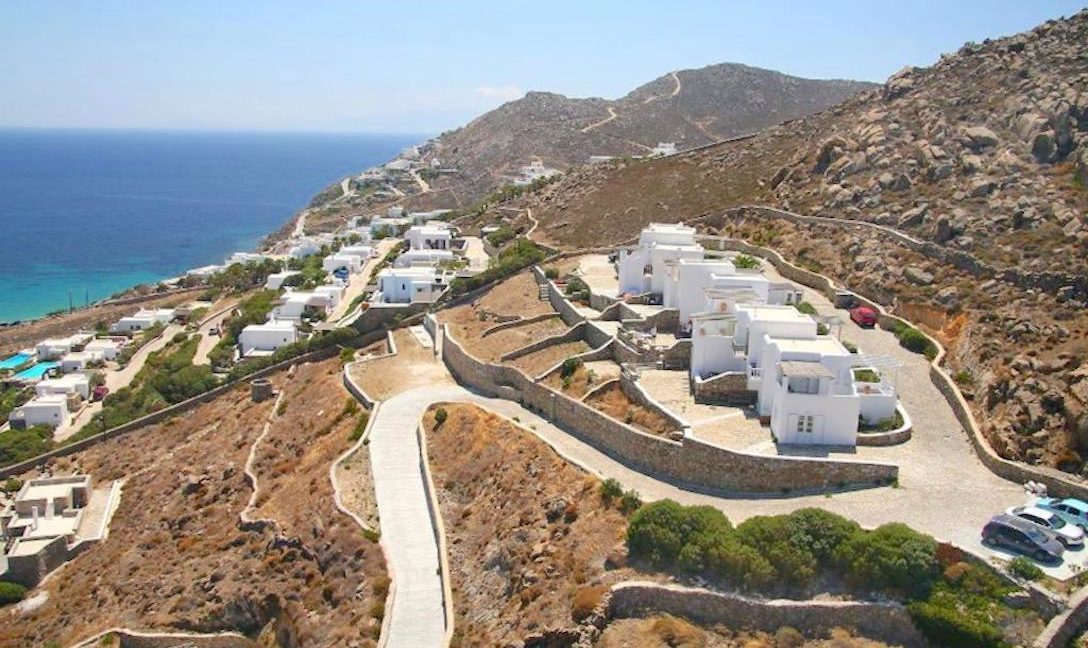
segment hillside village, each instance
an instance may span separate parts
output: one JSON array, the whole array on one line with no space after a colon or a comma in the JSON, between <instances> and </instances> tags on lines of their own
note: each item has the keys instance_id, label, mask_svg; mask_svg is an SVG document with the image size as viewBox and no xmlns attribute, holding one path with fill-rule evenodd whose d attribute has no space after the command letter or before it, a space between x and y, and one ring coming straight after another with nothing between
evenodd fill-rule
<instances>
[{"instance_id":1,"label":"hillside village","mask_svg":"<svg viewBox=\"0 0 1088 648\"><path fill-rule=\"evenodd\" d=\"M589 646L660 645L863 646L1067 646L1088 629L1087 475L1082 454L1088 395L1085 247L1088 11L1013 37L968 46L929 69L901 71L880 88L837 86L820 95L818 111L738 139L710 133L697 145L664 129L638 151L596 151L577 166L543 151L490 167L504 178L500 188L455 184L470 163L449 148L481 128L477 122L333 186L258 252L239 252L166 283L184 303L133 307L92 329L42 339L0 360L5 425L0 430L2 580L14 603L0 611L0 645L395 646ZM582 134L625 125L622 102L585 101L604 121L576 122ZM645 106L655 97L683 97L685 74L672 74L631 93ZM981 69L1008 77L966 84Z\"/></svg>"}]
</instances>

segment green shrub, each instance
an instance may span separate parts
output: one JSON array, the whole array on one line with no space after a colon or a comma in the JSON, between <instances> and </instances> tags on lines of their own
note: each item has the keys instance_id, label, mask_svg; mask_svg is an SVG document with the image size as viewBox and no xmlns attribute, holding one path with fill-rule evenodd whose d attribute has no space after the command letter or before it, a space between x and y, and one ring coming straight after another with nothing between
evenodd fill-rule
<instances>
[{"instance_id":1,"label":"green shrub","mask_svg":"<svg viewBox=\"0 0 1088 648\"><path fill-rule=\"evenodd\" d=\"M869 368L862 368L860 369L854 369L853 373L855 382L878 383L881 381L880 374L874 370Z\"/></svg>"},{"instance_id":2,"label":"green shrub","mask_svg":"<svg viewBox=\"0 0 1088 648\"><path fill-rule=\"evenodd\" d=\"M810 303L806 301L803 301L798 303L794 304L795 308L802 313L815 316L817 312L814 306Z\"/></svg>"},{"instance_id":3,"label":"green shrub","mask_svg":"<svg viewBox=\"0 0 1088 648\"><path fill-rule=\"evenodd\" d=\"M915 353L923 354L931 360L936 357L937 351L936 345L924 334L916 329L906 326L898 326L895 332L901 346Z\"/></svg>"},{"instance_id":4,"label":"green shrub","mask_svg":"<svg viewBox=\"0 0 1088 648\"><path fill-rule=\"evenodd\" d=\"M777 583L779 575L768 559L761 554L759 550L739 542L733 538L723 534L707 539L703 544L703 552L706 568L717 576L733 583L743 589L755 591L766 591Z\"/></svg>"},{"instance_id":5,"label":"green shrub","mask_svg":"<svg viewBox=\"0 0 1088 648\"><path fill-rule=\"evenodd\" d=\"M943 646L959 646L977 648L1002 648L1008 645L1004 640L1000 629L979 615L967 614L960 610L952 597L941 597L933 601L917 601L909 604L908 610L916 626L933 644Z\"/></svg>"},{"instance_id":6,"label":"green shrub","mask_svg":"<svg viewBox=\"0 0 1088 648\"><path fill-rule=\"evenodd\" d=\"M25 596L27 591L25 587L16 583L5 581L0 581L0 607L21 601Z\"/></svg>"},{"instance_id":7,"label":"green shrub","mask_svg":"<svg viewBox=\"0 0 1088 648\"><path fill-rule=\"evenodd\" d=\"M559 270L554 267L549 267L544 270L545 277L549 280L556 280L559 276Z\"/></svg>"},{"instance_id":8,"label":"green shrub","mask_svg":"<svg viewBox=\"0 0 1088 648\"><path fill-rule=\"evenodd\" d=\"M731 526L727 518L718 510L710 506L685 507L672 500L663 500L640 507L634 514L628 526L627 543L632 556L642 558L657 566L666 566L675 563L684 547L697 537L701 543L715 536L722 536L731 532Z\"/></svg>"},{"instance_id":9,"label":"green shrub","mask_svg":"<svg viewBox=\"0 0 1088 648\"><path fill-rule=\"evenodd\" d=\"M761 264L758 260L751 256L744 254L738 254L733 260L733 264L736 268L743 269L750 269L759 268Z\"/></svg>"},{"instance_id":10,"label":"green shrub","mask_svg":"<svg viewBox=\"0 0 1088 648\"><path fill-rule=\"evenodd\" d=\"M446 409L439 407L435 412L435 417L436 427L441 426L446 421L448 417L448 413Z\"/></svg>"},{"instance_id":11,"label":"green shrub","mask_svg":"<svg viewBox=\"0 0 1088 648\"><path fill-rule=\"evenodd\" d=\"M569 357L563 361L560 370L560 374L561 378L570 378L577 370L577 369L583 365L583 361L581 358L573 357Z\"/></svg>"},{"instance_id":12,"label":"green shrub","mask_svg":"<svg viewBox=\"0 0 1088 648\"><path fill-rule=\"evenodd\" d=\"M845 340L841 340L843 345L850 353L854 354L858 353L858 349L857 345L851 342Z\"/></svg>"},{"instance_id":13,"label":"green shrub","mask_svg":"<svg viewBox=\"0 0 1088 648\"><path fill-rule=\"evenodd\" d=\"M605 503L609 503L614 500L622 497L623 493L623 489L621 483L614 478L607 478L599 484L599 492L602 499Z\"/></svg>"},{"instance_id":14,"label":"green shrub","mask_svg":"<svg viewBox=\"0 0 1088 648\"><path fill-rule=\"evenodd\" d=\"M10 477L5 481L0 489L7 493L13 493L18 492L22 488L23 484L22 480L14 477Z\"/></svg>"},{"instance_id":15,"label":"green shrub","mask_svg":"<svg viewBox=\"0 0 1088 648\"><path fill-rule=\"evenodd\" d=\"M620 511L626 515L630 515L639 509L642 505L642 501L638 493L632 489L625 491L620 500Z\"/></svg>"},{"instance_id":16,"label":"green shrub","mask_svg":"<svg viewBox=\"0 0 1088 648\"><path fill-rule=\"evenodd\" d=\"M931 537L920 533L901 523L891 523L880 526L872 532L855 534L835 550L835 559L843 568L847 576L856 586L874 590L886 589L898 591L910 596L926 596L939 572L939 565L936 558L937 542Z\"/></svg>"},{"instance_id":17,"label":"green shrub","mask_svg":"<svg viewBox=\"0 0 1088 648\"><path fill-rule=\"evenodd\" d=\"M854 537L862 533L860 526L854 521L819 508L804 508L789 514L789 537L792 544L808 548L822 567L830 567L833 563L835 549Z\"/></svg>"},{"instance_id":18,"label":"green shrub","mask_svg":"<svg viewBox=\"0 0 1088 648\"><path fill-rule=\"evenodd\" d=\"M1044 571L1029 559L1023 556L1017 556L1010 561L1009 566L1009 571L1014 575L1020 578L1031 581L1035 581L1041 579L1044 575Z\"/></svg>"},{"instance_id":19,"label":"green shrub","mask_svg":"<svg viewBox=\"0 0 1088 648\"><path fill-rule=\"evenodd\" d=\"M738 542L758 550L774 569L779 579L791 584L801 586L808 585L815 578L818 566L818 562L811 549L802 543L792 541L793 530L790 517L786 515L777 516L754 516L736 527L735 537Z\"/></svg>"},{"instance_id":20,"label":"green shrub","mask_svg":"<svg viewBox=\"0 0 1088 648\"><path fill-rule=\"evenodd\" d=\"M0 435L0 466L4 466L25 460L53 449L53 430L45 426L34 426L23 430L10 429Z\"/></svg>"},{"instance_id":21,"label":"green shrub","mask_svg":"<svg viewBox=\"0 0 1088 648\"><path fill-rule=\"evenodd\" d=\"M353 361L356 353L356 349L349 347L344 347L341 351L339 355L340 360L342 364L346 364Z\"/></svg>"},{"instance_id":22,"label":"green shrub","mask_svg":"<svg viewBox=\"0 0 1088 648\"><path fill-rule=\"evenodd\" d=\"M458 296L472 291L490 283L512 275L543 260L546 255L544 251L532 242L524 238L518 238L510 245L501 251L498 256L492 259L491 265L487 270L472 277L458 277L451 284L450 292L452 296Z\"/></svg>"},{"instance_id":23,"label":"green shrub","mask_svg":"<svg viewBox=\"0 0 1088 648\"><path fill-rule=\"evenodd\" d=\"M968 386L973 385L975 381L974 376L969 370L964 369L956 372L953 376L953 380L960 386Z\"/></svg>"}]
</instances>

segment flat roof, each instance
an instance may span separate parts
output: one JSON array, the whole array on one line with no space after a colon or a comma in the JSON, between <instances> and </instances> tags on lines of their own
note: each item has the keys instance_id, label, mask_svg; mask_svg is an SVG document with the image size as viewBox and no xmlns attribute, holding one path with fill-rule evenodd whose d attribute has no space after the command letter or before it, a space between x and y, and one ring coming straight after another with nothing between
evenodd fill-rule
<instances>
[{"instance_id":1,"label":"flat roof","mask_svg":"<svg viewBox=\"0 0 1088 648\"><path fill-rule=\"evenodd\" d=\"M784 352L801 352L818 353L822 355L846 355L850 352L835 338L827 336L819 336L814 339L799 339L779 338L771 336L770 341L775 344Z\"/></svg>"},{"instance_id":2,"label":"flat roof","mask_svg":"<svg viewBox=\"0 0 1088 648\"><path fill-rule=\"evenodd\" d=\"M11 557L28 556L35 555L56 539L51 537L49 538L25 538L17 539L14 543L11 550L7 555Z\"/></svg>"},{"instance_id":3,"label":"flat roof","mask_svg":"<svg viewBox=\"0 0 1088 648\"><path fill-rule=\"evenodd\" d=\"M51 394L49 395L35 396L24 404L23 406L39 404L42 405L51 405L60 403L67 404L67 395Z\"/></svg>"},{"instance_id":4,"label":"flat roof","mask_svg":"<svg viewBox=\"0 0 1088 648\"><path fill-rule=\"evenodd\" d=\"M786 361L778 363L783 375L790 377L819 378L834 378L834 374L828 369L818 362L812 361Z\"/></svg>"},{"instance_id":5,"label":"flat roof","mask_svg":"<svg viewBox=\"0 0 1088 648\"><path fill-rule=\"evenodd\" d=\"M802 313L792 306L756 305L739 305L736 310L750 312L752 320L774 321L785 322L816 322L811 316Z\"/></svg>"},{"instance_id":6,"label":"flat roof","mask_svg":"<svg viewBox=\"0 0 1088 648\"><path fill-rule=\"evenodd\" d=\"M38 386L66 386L75 385L81 383L89 382L89 377L81 373L76 372L67 374L57 378L49 378L39 381Z\"/></svg>"}]
</instances>

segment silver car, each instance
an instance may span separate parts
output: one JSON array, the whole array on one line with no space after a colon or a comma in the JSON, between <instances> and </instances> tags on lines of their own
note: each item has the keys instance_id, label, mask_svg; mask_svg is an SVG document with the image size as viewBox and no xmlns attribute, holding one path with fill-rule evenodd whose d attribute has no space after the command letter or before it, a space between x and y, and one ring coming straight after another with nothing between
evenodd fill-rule
<instances>
[{"instance_id":1,"label":"silver car","mask_svg":"<svg viewBox=\"0 0 1088 648\"><path fill-rule=\"evenodd\" d=\"M1085 531L1078 526L1068 522L1052 511L1035 506L1019 506L1008 509L1008 514L1025 520L1047 531L1067 547L1083 547L1085 542Z\"/></svg>"}]
</instances>

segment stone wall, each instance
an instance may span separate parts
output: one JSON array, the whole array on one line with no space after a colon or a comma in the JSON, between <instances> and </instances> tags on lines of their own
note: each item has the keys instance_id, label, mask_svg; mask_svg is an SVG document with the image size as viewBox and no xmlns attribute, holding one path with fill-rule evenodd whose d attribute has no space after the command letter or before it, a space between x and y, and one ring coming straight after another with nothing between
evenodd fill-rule
<instances>
[{"instance_id":1,"label":"stone wall","mask_svg":"<svg viewBox=\"0 0 1088 648\"><path fill-rule=\"evenodd\" d=\"M665 369L686 371L690 369L691 347L691 339L680 339L672 346L665 350L662 356L663 365Z\"/></svg>"},{"instance_id":2,"label":"stone wall","mask_svg":"<svg viewBox=\"0 0 1088 648\"><path fill-rule=\"evenodd\" d=\"M139 632L125 628L113 628L104 632L99 633L75 645L75 648L93 648L101 645L103 637L111 635L118 639L121 648L255 648L257 643L240 634L232 633L202 634Z\"/></svg>"},{"instance_id":3,"label":"stone wall","mask_svg":"<svg viewBox=\"0 0 1088 648\"><path fill-rule=\"evenodd\" d=\"M560 316L568 326L572 326L586 319L575 308L559 288L554 281L546 281L549 301L554 310L558 312Z\"/></svg>"},{"instance_id":4,"label":"stone wall","mask_svg":"<svg viewBox=\"0 0 1088 648\"><path fill-rule=\"evenodd\" d=\"M363 311L360 315L351 325L361 333L367 333L379 328L390 328L413 316L426 311L430 304L422 303L414 303L412 304L372 306Z\"/></svg>"},{"instance_id":5,"label":"stone wall","mask_svg":"<svg viewBox=\"0 0 1088 648\"><path fill-rule=\"evenodd\" d=\"M897 478L898 468L892 464L812 458L756 455L726 449L685 436L680 443L641 432L542 384L533 381L513 367L482 362L468 354L450 334L447 326L443 336L443 358L455 378L461 383L482 393L518 402L544 416L566 431L626 465L665 481L702 490L725 492L778 493L796 491L817 491L886 484Z\"/></svg>"},{"instance_id":6,"label":"stone wall","mask_svg":"<svg viewBox=\"0 0 1088 648\"><path fill-rule=\"evenodd\" d=\"M825 636L828 631L837 627L853 628L865 637L911 648L925 648L929 644L914 625L907 610L901 604L852 601L820 601L764 600L700 589L643 582L628 582L612 586L609 610L610 618L636 618L663 613L686 618L703 625L724 625L734 629L758 630L772 633L784 626L792 627L811 637Z\"/></svg>"},{"instance_id":7,"label":"stone wall","mask_svg":"<svg viewBox=\"0 0 1088 648\"><path fill-rule=\"evenodd\" d=\"M481 334L481 338L486 337L495 333L508 329L552 319L559 316L554 313L545 313L527 318L518 317L514 319L501 322L484 330Z\"/></svg>"},{"instance_id":8,"label":"stone wall","mask_svg":"<svg viewBox=\"0 0 1088 648\"><path fill-rule=\"evenodd\" d=\"M585 340L586 336L586 329L588 325L584 320L561 334L548 337L506 353L499 358L503 361L510 361L531 354L549 347L561 344Z\"/></svg>"},{"instance_id":9,"label":"stone wall","mask_svg":"<svg viewBox=\"0 0 1088 648\"><path fill-rule=\"evenodd\" d=\"M747 373L739 372L729 372L720 374L704 380L696 377L693 383L693 392L697 403L701 403L739 407L754 404L758 393L747 389Z\"/></svg>"},{"instance_id":10,"label":"stone wall","mask_svg":"<svg viewBox=\"0 0 1088 648\"><path fill-rule=\"evenodd\" d=\"M1082 588L1069 600L1069 608L1060 614L1052 618L1033 644L1034 648L1063 648L1069 646L1078 633L1088 627L1088 588Z\"/></svg>"},{"instance_id":11,"label":"stone wall","mask_svg":"<svg viewBox=\"0 0 1088 648\"><path fill-rule=\"evenodd\" d=\"M633 402L665 418L677 430L685 430L690 428L690 424L679 417L669 410L665 408L653 398L635 381L630 379L626 373L621 374L620 387L624 394Z\"/></svg>"},{"instance_id":12,"label":"stone wall","mask_svg":"<svg viewBox=\"0 0 1088 648\"><path fill-rule=\"evenodd\" d=\"M946 399L981 461L995 474L1009 480L1019 482L1036 481L1046 485L1049 493L1061 497L1073 497L1088 500L1088 485L1076 481L1055 469L1039 466L1030 466L1002 458L993 449L985 438L968 404L948 374L940 367L947 352L939 341L928 337L938 349L938 354L930 364L930 379ZM732 238L699 236L699 240L708 246L712 244L719 249L728 249L763 258L771 262L784 277L821 292L830 299L834 298L837 289L834 283L825 276L799 268L785 260L777 251L748 244ZM879 313L879 326L892 331L898 323L913 327L911 322L890 314L878 303L852 292L857 303L868 306Z\"/></svg>"},{"instance_id":13,"label":"stone wall","mask_svg":"<svg viewBox=\"0 0 1088 648\"><path fill-rule=\"evenodd\" d=\"M912 421L908 414L900 403L896 407L903 419L904 423L897 429L885 432L859 432L856 444L860 446L883 447L900 444L909 440L912 436Z\"/></svg>"}]
</instances>

